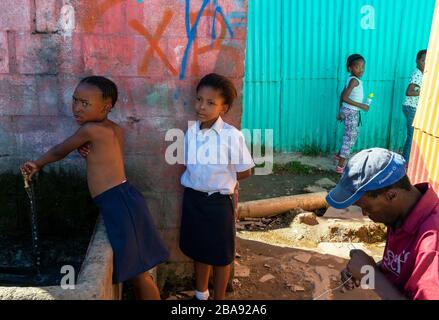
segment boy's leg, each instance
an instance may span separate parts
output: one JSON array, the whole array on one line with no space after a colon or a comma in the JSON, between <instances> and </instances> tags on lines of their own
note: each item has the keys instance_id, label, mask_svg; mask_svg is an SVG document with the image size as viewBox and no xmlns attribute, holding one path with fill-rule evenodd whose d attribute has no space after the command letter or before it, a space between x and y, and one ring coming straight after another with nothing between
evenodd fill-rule
<instances>
[{"instance_id":1,"label":"boy's leg","mask_svg":"<svg viewBox=\"0 0 439 320\"><path fill-rule=\"evenodd\" d=\"M211 266L200 262L194 261L195 276L196 284L196 291L201 292L199 293L204 293L209 290L208 289L208 283L210 274L210 270Z\"/></svg>"},{"instance_id":2,"label":"boy's leg","mask_svg":"<svg viewBox=\"0 0 439 320\"><path fill-rule=\"evenodd\" d=\"M135 291L135 295L137 300L159 300L161 299L159 290L151 277L148 272L144 272L132 279L130 281L133 286Z\"/></svg>"},{"instance_id":3,"label":"boy's leg","mask_svg":"<svg viewBox=\"0 0 439 320\"><path fill-rule=\"evenodd\" d=\"M214 266L214 274L213 272L214 280L214 299L217 300L224 300L226 295L226 291L228 280L230 276L231 264L230 265L224 266Z\"/></svg>"},{"instance_id":4,"label":"boy's leg","mask_svg":"<svg viewBox=\"0 0 439 320\"><path fill-rule=\"evenodd\" d=\"M408 162L410 157L411 148L414 130L413 125L414 118L417 110L409 106L403 106L403 111L406 118L407 124L407 136L403 151L403 155L404 159Z\"/></svg>"}]
</instances>

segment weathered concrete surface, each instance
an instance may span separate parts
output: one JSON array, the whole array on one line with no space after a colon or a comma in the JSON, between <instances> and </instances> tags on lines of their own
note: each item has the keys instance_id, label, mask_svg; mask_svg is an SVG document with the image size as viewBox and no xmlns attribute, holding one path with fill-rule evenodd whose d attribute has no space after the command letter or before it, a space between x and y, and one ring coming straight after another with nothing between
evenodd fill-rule
<instances>
[{"instance_id":1,"label":"weathered concrete surface","mask_svg":"<svg viewBox=\"0 0 439 320\"><path fill-rule=\"evenodd\" d=\"M77 283L74 289L64 289L60 286L43 287L39 288L35 287L0 287L0 300L116 300L121 299L121 285L113 285L112 281L113 263L113 253L103 223L102 219L99 219L95 232L91 240L88 250L78 277Z\"/></svg>"}]
</instances>

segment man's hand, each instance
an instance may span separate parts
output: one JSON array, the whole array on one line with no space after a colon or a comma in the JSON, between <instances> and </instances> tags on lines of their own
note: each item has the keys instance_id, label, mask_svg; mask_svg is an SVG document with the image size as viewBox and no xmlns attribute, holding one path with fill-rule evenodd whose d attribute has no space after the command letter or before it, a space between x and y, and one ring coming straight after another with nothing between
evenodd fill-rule
<instances>
[{"instance_id":1,"label":"man's hand","mask_svg":"<svg viewBox=\"0 0 439 320\"><path fill-rule=\"evenodd\" d=\"M89 143L87 143L83 145L77 149L78 152L83 158L87 158L88 154L89 156L91 144Z\"/></svg>"},{"instance_id":2,"label":"man's hand","mask_svg":"<svg viewBox=\"0 0 439 320\"><path fill-rule=\"evenodd\" d=\"M376 263L373 258L365 253L364 251L360 250L351 250L350 255L351 258L346 268L348 272L352 275L355 280L360 279L364 276L361 272L361 270L364 266L368 265L373 267L373 269L377 267Z\"/></svg>"},{"instance_id":3,"label":"man's hand","mask_svg":"<svg viewBox=\"0 0 439 320\"><path fill-rule=\"evenodd\" d=\"M21 171L25 174L27 175L28 181L32 181L32 179L33 175L39 171L40 169L36 163L32 161L28 161L20 167Z\"/></svg>"},{"instance_id":4,"label":"man's hand","mask_svg":"<svg viewBox=\"0 0 439 320\"><path fill-rule=\"evenodd\" d=\"M347 269L343 269L341 272L341 280L344 285L344 288L350 291L354 289L360 285L360 281L353 278L349 271Z\"/></svg>"}]
</instances>

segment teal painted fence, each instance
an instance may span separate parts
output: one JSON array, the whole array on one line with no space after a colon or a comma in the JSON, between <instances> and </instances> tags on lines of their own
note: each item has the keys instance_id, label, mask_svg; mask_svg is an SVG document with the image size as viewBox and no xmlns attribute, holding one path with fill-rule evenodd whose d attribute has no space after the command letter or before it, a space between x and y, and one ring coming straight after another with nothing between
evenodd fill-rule
<instances>
[{"instance_id":1,"label":"teal painted fence","mask_svg":"<svg viewBox=\"0 0 439 320\"><path fill-rule=\"evenodd\" d=\"M371 147L382 147L398 150L402 149L406 132L402 105L410 74L415 68L416 53L420 50L427 48L435 4L434 0L412 1L408 0L250 0L249 5L243 123L243 128L254 129L274 129L274 146L277 151L292 151L301 150L310 145L328 152L335 152L340 146L344 127L336 119L339 97L347 79L346 60L351 53L361 53L366 59L366 70L363 77L365 96L372 91L376 95L369 113L362 113L363 124L355 150ZM374 9L374 24L369 18Z\"/></svg>"}]
</instances>

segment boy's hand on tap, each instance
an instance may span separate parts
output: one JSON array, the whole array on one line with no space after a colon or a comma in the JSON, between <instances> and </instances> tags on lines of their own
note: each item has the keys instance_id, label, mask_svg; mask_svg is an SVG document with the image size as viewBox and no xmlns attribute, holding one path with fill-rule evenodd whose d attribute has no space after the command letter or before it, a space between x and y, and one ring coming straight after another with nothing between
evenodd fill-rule
<instances>
[{"instance_id":1,"label":"boy's hand on tap","mask_svg":"<svg viewBox=\"0 0 439 320\"><path fill-rule=\"evenodd\" d=\"M36 163L32 161L28 161L20 167L21 171L27 176L28 181L32 181L32 179L33 175L39 171L40 169Z\"/></svg>"}]
</instances>

